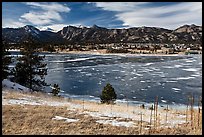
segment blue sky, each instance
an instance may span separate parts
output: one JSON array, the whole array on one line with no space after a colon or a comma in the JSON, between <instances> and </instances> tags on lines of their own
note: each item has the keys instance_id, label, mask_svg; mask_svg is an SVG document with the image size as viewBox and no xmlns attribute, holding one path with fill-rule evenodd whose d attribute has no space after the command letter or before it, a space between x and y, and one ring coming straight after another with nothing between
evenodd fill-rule
<instances>
[{"instance_id":1,"label":"blue sky","mask_svg":"<svg viewBox=\"0 0 204 137\"><path fill-rule=\"evenodd\" d=\"M41 30L46 30L44 29L50 28L54 31L59 31L64 27L69 25L80 26L80 25L85 26L91 27L95 24L102 27L111 28L120 28L139 27L143 26L156 27L160 27L170 29L174 29L182 25L187 24L191 24L202 25L202 2L137 2L2 2L2 28L11 27L13 28L22 27L26 25L32 25L36 27Z\"/></svg>"}]
</instances>

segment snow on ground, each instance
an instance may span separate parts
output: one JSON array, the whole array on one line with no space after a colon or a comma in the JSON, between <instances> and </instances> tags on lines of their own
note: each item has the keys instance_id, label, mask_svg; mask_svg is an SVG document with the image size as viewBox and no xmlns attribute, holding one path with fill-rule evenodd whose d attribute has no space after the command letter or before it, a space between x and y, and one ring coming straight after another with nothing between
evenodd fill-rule
<instances>
[{"instance_id":1,"label":"snow on ground","mask_svg":"<svg viewBox=\"0 0 204 137\"><path fill-rule=\"evenodd\" d=\"M93 117L100 119L99 122L106 124L108 123L108 124L117 123L116 121L112 121L110 120L115 118L118 119L126 119L140 121L141 117L141 113L142 115L143 122L150 122L150 120L151 110L147 109L142 109L138 107L129 107L128 110L126 106L125 108L125 105L118 106L116 105L111 107L107 105L104 106L100 105L96 107L98 108L94 108L94 111L91 111L91 108L88 107L94 107L94 105L85 105L85 111L82 112L85 114L87 114ZM172 127L178 124L181 124L186 122L185 120L186 116L181 114L179 115L176 114L172 112L168 112L168 127ZM160 124L161 126L166 125L166 111L162 110L164 109L159 109L158 112L158 119L160 119ZM152 114L153 116L153 112L152 110ZM118 125L120 125L119 122ZM104 109L105 108L107 109Z\"/></svg>"},{"instance_id":2,"label":"snow on ground","mask_svg":"<svg viewBox=\"0 0 204 137\"><path fill-rule=\"evenodd\" d=\"M40 103L34 102L30 101L32 102L26 100L12 99L4 99L3 104L4 105L10 105L14 104L21 105L27 104L28 105L42 105Z\"/></svg>"},{"instance_id":3,"label":"snow on ground","mask_svg":"<svg viewBox=\"0 0 204 137\"><path fill-rule=\"evenodd\" d=\"M19 49L10 49L6 51L11 52L16 52L14 51L18 52L21 50Z\"/></svg>"},{"instance_id":4,"label":"snow on ground","mask_svg":"<svg viewBox=\"0 0 204 137\"><path fill-rule=\"evenodd\" d=\"M3 99L3 103L1 104L6 105L17 105L15 104L22 105L40 105L55 106L68 106L71 104L68 102L64 102L54 101L42 100L38 100L26 98L21 98L17 99Z\"/></svg>"},{"instance_id":5,"label":"snow on ground","mask_svg":"<svg viewBox=\"0 0 204 137\"><path fill-rule=\"evenodd\" d=\"M135 123L130 121L131 122L123 122L125 121L120 122L115 120L98 120L95 122L103 124L111 124L113 126L120 126L131 127L135 127Z\"/></svg>"},{"instance_id":6,"label":"snow on ground","mask_svg":"<svg viewBox=\"0 0 204 137\"><path fill-rule=\"evenodd\" d=\"M11 80L5 79L2 81L2 88L6 89L10 89L18 91L29 91L29 88L27 88L17 83L13 82L9 81Z\"/></svg>"},{"instance_id":7,"label":"snow on ground","mask_svg":"<svg viewBox=\"0 0 204 137\"><path fill-rule=\"evenodd\" d=\"M72 119L59 116L54 116L56 117L51 119L54 120L65 120L65 122L76 122L80 120L78 119Z\"/></svg>"},{"instance_id":8,"label":"snow on ground","mask_svg":"<svg viewBox=\"0 0 204 137\"><path fill-rule=\"evenodd\" d=\"M2 98L3 100L2 104L5 105L11 105L15 104L22 105L37 105L58 106L66 106L67 110L76 111L79 113L87 115L94 117L98 119L97 122L100 123L106 124L110 124L114 126L122 126L129 127L134 126L135 122L120 122L113 118L117 118L117 120L127 118L130 120L136 120L136 121L141 119L141 115L139 114L143 114L143 121L145 122L149 122L150 120L151 110L147 109L141 109L140 107L136 107L130 106L127 108L125 104L121 105L118 104L114 105L99 104L91 102L85 102L83 105L81 101L76 101L58 100L53 100L50 95L50 97L38 97L30 95L24 94L22 94L23 97L13 99L13 98L10 99L4 98L5 94L9 92L8 88L9 89L11 89L19 91L29 91L29 89L20 85L16 83L14 83L6 79L5 78L2 82L3 90ZM168 112L168 121L166 121L165 122L166 111L165 111L161 109L159 111L159 117L161 125L166 125L167 122L168 122L168 127L177 125L178 124L185 123L185 115L177 115L172 113L174 112ZM59 115L52 119L58 120L62 119L68 122L76 121L75 120L61 117Z\"/></svg>"}]
</instances>

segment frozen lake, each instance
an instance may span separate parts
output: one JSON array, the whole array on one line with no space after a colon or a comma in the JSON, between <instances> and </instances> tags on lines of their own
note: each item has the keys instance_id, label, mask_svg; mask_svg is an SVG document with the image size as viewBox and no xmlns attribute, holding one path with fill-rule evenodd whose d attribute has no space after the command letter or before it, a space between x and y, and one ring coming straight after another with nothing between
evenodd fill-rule
<instances>
[{"instance_id":1,"label":"frozen lake","mask_svg":"<svg viewBox=\"0 0 204 137\"><path fill-rule=\"evenodd\" d=\"M55 83L59 84L62 91L61 95L66 96L70 96L74 98L80 98L85 97L86 99L99 100L99 96L104 86L109 82L115 89L118 98L118 102L123 102L128 98L129 102L132 103L144 102L149 103L154 102L156 96L159 96L159 102L165 104L167 103L172 105L177 104L187 104L187 97L191 92L195 97L202 96L202 55L165 56L127 56L105 55L66 54L48 53L42 53L47 56L44 58L48 68L48 74L46 77L46 82L53 85ZM47 87L46 90L50 90Z\"/></svg>"}]
</instances>

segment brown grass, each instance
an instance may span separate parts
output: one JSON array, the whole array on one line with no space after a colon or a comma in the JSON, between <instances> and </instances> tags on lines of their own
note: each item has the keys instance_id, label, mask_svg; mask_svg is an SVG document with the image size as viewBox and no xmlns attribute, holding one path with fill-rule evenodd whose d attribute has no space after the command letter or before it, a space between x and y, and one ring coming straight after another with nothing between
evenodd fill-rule
<instances>
[{"instance_id":1,"label":"brown grass","mask_svg":"<svg viewBox=\"0 0 204 137\"><path fill-rule=\"evenodd\" d=\"M99 134L108 135L112 134L117 135L121 135L125 134L136 135L140 134L140 122L135 120L127 119L121 119L121 121L134 121L132 122L139 123L134 127L125 128L127 127L120 127L102 124L97 123L98 118L82 113L82 109L69 109L69 106L64 106L58 107L50 106L42 105L44 106L21 105L3 105L2 109L3 113L2 118L2 133L6 135L11 134L47 134L72 134L79 135L83 134L91 135L95 135ZM174 127L157 127L156 131L152 126L150 134L157 135L157 134L162 135L170 134L173 135L185 135L189 134L196 135L202 135L202 111L200 111L200 116L198 116L198 110L194 110L194 122L192 122L196 124L192 127L190 122L187 124L181 124ZM82 101L76 100L68 100L58 97L53 97L49 95L41 93L33 93L25 92L27 93L11 92L4 92L2 98L5 99L16 99L21 98L27 96L32 97L36 99L40 99L53 101L66 102L70 102L77 104L82 104ZM88 111L96 111L100 112L100 110L105 108L108 109L111 107L105 104L101 104L90 102L85 102L85 109ZM68 118L80 119L78 122L68 123L62 120L51 120L56 116L60 116ZM127 110L123 105L115 105L112 107L112 111L123 112ZM142 124L142 134L149 134L148 123L143 121ZM168 112L168 116L170 116L170 113L175 115L180 114L186 114L185 111L172 110ZM129 106L129 112L132 113L135 109L133 106ZM159 110L158 116L163 113L166 114L166 110ZM147 115L144 115L143 118L151 118ZM115 116L116 121L120 121ZM190 120L190 116L188 116L188 121ZM199 126L197 125L199 117ZM172 116L167 119L173 118ZM142 110L141 108L137 110ZM145 111L140 111L143 113ZM190 114L190 111L187 113Z\"/></svg>"},{"instance_id":2,"label":"brown grass","mask_svg":"<svg viewBox=\"0 0 204 137\"><path fill-rule=\"evenodd\" d=\"M115 127L113 126L100 124L95 122L97 120L89 116L81 114L77 114L73 111L70 111L65 108L67 107L62 107L40 106L33 106L27 105L23 106L15 105L6 105L4 106L3 107L3 126L2 131L3 129L3 134L37 134L79 134L77 135L84 134L138 134L138 131L133 128L128 128L128 130L124 127ZM77 122L71 123L67 123L63 121L51 120L56 116L61 116L69 118L81 119Z\"/></svg>"}]
</instances>

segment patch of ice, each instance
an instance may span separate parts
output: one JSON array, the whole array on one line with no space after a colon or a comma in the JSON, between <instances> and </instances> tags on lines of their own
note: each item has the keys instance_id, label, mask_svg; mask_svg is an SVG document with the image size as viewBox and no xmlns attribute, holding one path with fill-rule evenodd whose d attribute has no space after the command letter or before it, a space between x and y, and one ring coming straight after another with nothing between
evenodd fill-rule
<instances>
[{"instance_id":1,"label":"patch of ice","mask_svg":"<svg viewBox=\"0 0 204 137\"><path fill-rule=\"evenodd\" d=\"M65 70L65 72L69 72L69 70Z\"/></svg>"},{"instance_id":2,"label":"patch of ice","mask_svg":"<svg viewBox=\"0 0 204 137\"><path fill-rule=\"evenodd\" d=\"M170 81L165 81L171 83L176 82L178 81L172 81L168 80Z\"/></svg>"},{"instance_id":3,"label":"patch of ice","mask_svg":"<svg viewBox=\"0 0 204 137\"><path fill-rule=\"evenodd\" d=\"M182 89L176 88L172 88L172 89L178 91Z\"/></svg>"},{"instance_id":4,"label":"patch of ice","mask_svg":"<svg viewBox=\"0 0 204 137\"><path fill-rule=\"evenodd\" d=\"M181 65L174 65L175 68L179 68L183 66Z\"/></svg>"},{"instance_id":5,"label":"patch of ice","mask_svg":"<svg viewBox=\"0 0 204 137\"><path fill-rule=\"evenodd\" d=\"M170 66L163 66L163 68L170 68L168 69L173 68L175 67Z\"/></svg>"},{"instance_id":6,"label":"patch of ice","mask_svg":"<svg viewBox=\"0 0 204 137\"><path fill-rule=\"evenodd\" d=\"M91 59L92 59L96 58L94 57L90 58L80 58L67 60L63 61L59 60L54 61L50 61L48 62L59 63L63 63L72 62L83 61Z\"/></svg>"},{"instance_id":7,"label":"patch of ice","mask_svg":"<svg viewBox=\"0 0 204 137\"><path fill-rule=\"evenodd\" d=\"M174 80L183 80L194 79L196 77L180 77L176 78L171 78Z\"/></svg>"},{"instance_id":8,"label":"patch of ice","mask_svg":"<svg viewBox=\"0 0 204 137\"><path fill-rule=\"evenodd\" d=\"M91 75L93 74L90 73L86 74L86 76L93 76Z\"/></svg>"},{"instance_id":9,"label":"patch of ice","mask_svg":"<svg viewBox=\"0 0 204 137\"><path fill-rule=\"evenodd\" d=\"M139 76L143 76L143 74L140 74L136 73L135 75Z\"/></svg>"},{"instance_id":10,"label":"patch of ice","mask_svg":"<svg viewBox=\"0 0 204 137\"><path fill-rule=\"evenodd\" d=\"M185 69L182 69L182 70L195 72L198 71L198 68L189 68Z\"/></svg>"},{"instance_id":11,"label":"patch of ice","mask_svg":"<svg viewBox=\"0 0 204 137\"><path fill-rule=\"evenodd\" d=\"M185 62L194 62L194 60L188 60Z\"/></svg>"},{"instance_id":12,"label":"patch of ice","mask_svg":"<svg viewBox=\"0 0 204 137\"><path fill-rule=\"evenodd\" d=\"M148 66L153 64L155 63L147 63L143 66Z\"/></svg>"},{"instance_id":13,"label":"patch of ice","mask_svg":"<svg viewBox=\"0 0 204 137\"><path fill-rule=\"evenodd\" d=\"M202 75L199 74L194 74L190 76L194 77L198 77Z\"/></svg>"},{"instance_id":14,"label":"patch of ice","mask_svg":"<svg viewBox=\"0 0 204 137\"><path fill-rule=\"evenodd\" d=\"M14 68L16 66L14 65L8 65L9 68Z\"/></svg>"},{"instance_id":15,"label":"patch of ice","mask_svg":"<svg viewBox=\"0 0 204 137\"><path fill-rule=\"evenodd\" d=\"M137 78L138 77L133 77L128 80L133 80Z\"/></svg>"},{"instance_id":16,"label":"patch of ice","mask_svg":"<svg viewBox=\"0 0 204 137\"><path fill-rule=\"evenodd\" d=\"M159 71L161 69L157 68L152 67L152 70Z\"/></svg>"},{"instance_id":17,"label":"patch of ice","mask_svg":"<svg viewBox=\"0 0 204 137\"><path fill-rule=\"evenodd\" d=\"M168 101L164 100L161 100L161 102L166 103Z\"/></svg>"},{"instance_id":18,"label":"patch of ice","mask_svg":"<svg viewBox=\"0 0 204 137\"><path fill-rule=\"evenodd\" d=\"M114 72L118 72L120 70L111 70Z\"/></svg>"}]
</instances>

